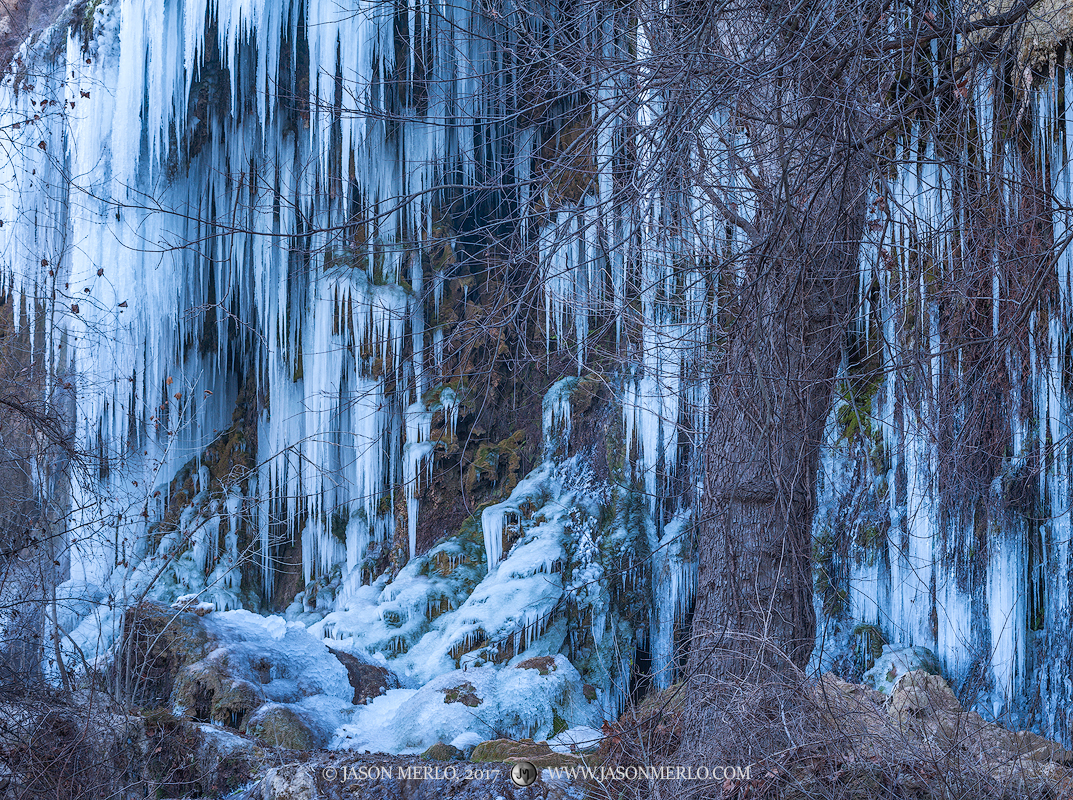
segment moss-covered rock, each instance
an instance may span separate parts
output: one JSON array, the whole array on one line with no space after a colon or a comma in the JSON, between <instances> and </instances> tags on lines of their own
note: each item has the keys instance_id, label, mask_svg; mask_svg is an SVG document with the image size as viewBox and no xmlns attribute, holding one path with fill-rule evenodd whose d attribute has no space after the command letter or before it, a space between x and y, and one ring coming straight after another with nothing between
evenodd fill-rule
<instances>
[{"instance_id":1,"label":"moss-covered rock","mask_svg":"<svg viewBox=\"0 0 1073 800\"><path fill-rule=\"evenodd\" d=\"M569 767L583 764L582 760L571 755L554 752L546 742L535 742L529 739L516 740L506 739L497 739L484 742L476 746L470 756L472 762L511 762L523 761L530 762L539 769L551 767Z\"/></svg>"},{"instance_id":2,"label":"moss-covered rock","mask_svg":"<svg viewBox=\"0 0 1073 800\"><path fill-rule=\"evenodd\" d=\"M262 706L251 717L247 726L247 733L255 737L266 746L279 747L296 750L311 750L325 745L324 738L299 712L285 705L270 703Z\"/></svg>"},{"instance_id":3,"label":"moss-covered rock","mask_svg":"<svg viewBox=\"0 0 1073 800\"><path fill-rule=\"evenodd\" d=\"M468 494L484 491L506 496L516 486L521 476L522 449L526 443L526 435L524 430L517 430L509 437L499 442L480 444L465 475L463 484Z\"/></svg>"},{"instance_id":4,"label":"moss-covered rock","mask_svg":"<svg viewBox=\"0 0 1073 800\"><path fill-rule=\"evenodd\" d=\"M158 708L168 703L181 670L187 664L200 660L208 652L209 638L201 619L194 614L177 611L163 605L147 601L128 609L124 616L125 636L120 646L119 656L112 663L113 678L119 672L119 684L131 686L132 705L150 708Z\"/></svg>"},{"instance_id":5,"label":"moss-covered rock","mask_svg":"<svg viewBox=\"0 0 1073 800\"><path fill-rule=\"evenodd\" d=\"M422 754L422 758L429 760L446 761L459 760L463 758L463 754L461 750L449 744L440 742L431 746Z\"/></svg>"},{"instance_id":6,"label":"moss-covered rock","mask_svg":"<svg viewBox=\"0 0 1073 800\"><path fill-rule=\"evenodd\" d=\"M146 763L146 771L150 780L165 796L177 796L184 795L199 787L200 779L197 749L201 742L200 732L195 725L184 719L175 716L165 709L155 709L145 713L143 717L148 756Z\"/></svg>"},{"instance_id":7,"label":"moss-covered rock","mask_svg":"<svg viewBox=\"0 0 1073 800\"><path fill-rule=\"evenodd\" d=\"M468 707L475 707L482 704L483 700L476 695L476 688L472 683L464 682L459 685L443 689L445 703L461 703Z\"/></svg>"},{"instance_id":8,"label":"moss-covered rock","mask_svg":"<svg viewBox=\"0 0 1073 800\"><path fill-rule=\"evenodd\" d=\"M176 681L172 704L177 713L198 722L209 722L238 730L242 730L250 715L264 703L265 698L252 682L235 677L228 662L226 650L220 649L206 658L183 667Z\"/></svg>"}]
</instances>

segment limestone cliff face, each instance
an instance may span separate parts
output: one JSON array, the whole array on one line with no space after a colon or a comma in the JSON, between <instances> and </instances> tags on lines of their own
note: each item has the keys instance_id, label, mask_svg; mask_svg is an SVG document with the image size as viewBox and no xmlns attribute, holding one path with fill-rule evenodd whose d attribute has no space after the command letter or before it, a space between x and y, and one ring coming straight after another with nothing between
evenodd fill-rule
<instances>
[{"instance_id":1,"label":"limestone cliff face","mask_svg":"<svg viewBox=\"0 0 1073 800\"><path fill-rule=\"evenodd\" d=\"M90 604L197 593L220 609L287 610L333 635L403 659L418 672L565 651L615 704L647 682L670 682L691 605L690 513L703 484L694 456L708 412L708 358L734 313L717 265L747 245L708 200L685 193L691 225L668 225L657 194L643 210L620 203L623 175L654 153L614 98L630 90L613 75L592 74L598 93L583 96L532 47L569 8L541 2L488 15L469 5L379 4L350 15L329 2L96 0L72 5L26 43L0 86L0 256L11 301L41 310L15 322L49 358L49 384L76 395L74 430L94 460L73 478L67 523L71 612L60 624L82 648L107 645L118 611L85 618ZM951 92L971 159L945 158L943 137L912 126L890 140L900 166L876 186L862 267L860 323L850 337L818 482L816 602L825 620L816 662L862 673L884 642L933 648L964 699L994 713L1035 713L1046 733L1068 737L1069 603L1069 267L1063 241L1068 201L1065 50L1049 45L1046 69L1024 72L1006 97L984 76ZM634 58L607 20L577 20L578 38L560 45ZM506 580L541 613L475 611ZM713 150L698 181L726 187L731 170ZM9 25L46 6L15 4Z\"/></svg>"}]
</instances>

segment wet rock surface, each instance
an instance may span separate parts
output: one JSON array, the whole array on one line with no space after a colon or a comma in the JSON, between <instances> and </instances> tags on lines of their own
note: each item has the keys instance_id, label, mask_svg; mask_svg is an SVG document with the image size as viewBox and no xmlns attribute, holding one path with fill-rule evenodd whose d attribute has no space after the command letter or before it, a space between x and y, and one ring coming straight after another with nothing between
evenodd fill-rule
<instances>
[{"instance_id":1,"label":"wet rock surface","mask_svg":"<svg viewBox=\"0 0 1073 800\"><path fill-rule=\"evenodd\" d=\"M357 705L366 703L370 700L383 694L390 689L400 688L401 684L397 676L386 667L366 659L332 648L328 649L347 670L349 681L354 690L353 703Z\"/></svg>"}]
</instances>

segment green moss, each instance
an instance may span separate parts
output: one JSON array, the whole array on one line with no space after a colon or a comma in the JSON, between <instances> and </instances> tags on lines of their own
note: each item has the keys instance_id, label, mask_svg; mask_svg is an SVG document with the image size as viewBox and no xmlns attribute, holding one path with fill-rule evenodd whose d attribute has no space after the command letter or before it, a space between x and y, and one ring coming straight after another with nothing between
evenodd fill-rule
<instances>
[{"instance_id":1,"label":"green moss","mask_svg":"<svg viewBox=\"0 0 1073 800\"><path fill-rule=\"evenodd\" d=\"M470 755L470 761L477 763L490 762L507 762L519 760L530 762L539 769L550 767L572 766L581 764L582 760L575 756L553 752L548 744L544 742L536 743L529 739L518 740L498 739L480 743Z\"/></svg>"},{"instance_id":2,"label":"green moss","mask_svg":"<svg viewBox=\"0 0 1073 800\"><path fill-rule=\"evenodd\" d=\"M852 442L858 437L874 444L881 440L873 426L874 401L882 382L881 375L870 376L866 375L857 375L841 382L838 389L840 401L836 409L836 420L841 431L840 441Z\"/></svg>"},{"instance_id":3,"label":"green moss","mask_svg":"<svg viewBox=\"0 0 1073 800\"><path fill-rule=\"evenodd\" d=\"M377 514L380 516L385 516L391 513L392 509L392 500L390 494L384 494L379 498L377 505Z\"/></svg>"},{"instance_id":4,"label":"green moss","mask_svg":"<svg viewBox=\"0 0 1073 800\"><path fill-rule=\"evenodd\" d=\"M858 545L863 548L870 549L878 548L886 544L886 533L885 529L874 524L864 524L860 529L858 536Z\"/></svg>"},{"instance_id":5,"label":"green moss","mask_svg":"<svg viewBox=\"0 0 1073 800\"><path fill-rule=\"evenodd\" d=\"M498 471L500 452L498 445L483 444L479 447L472 463L471 467L475 472L475 480L480 480L482 473L495 475Z\"/></svg>"},{"instance_id":6,"label":"green moss","mask_svg":"<svg viewBox=\"0 0 1073 800\"><path fill-rule=\"evenodd\" d=\"M88 48L90 41L92 40L95 28L95 18L96 10L103 4L104 0L90 0L85 5L84 10L80 16L76 16L74 24L75 32L80 33L83 47L83 49Z\"/></svg>"},{"instance_id":7,"label":"green moss","mask_svg":"<svg viewBox=\"0 0 1073 800\"><path fill-rule=\"evenodd\" d=\"M374 244L371 273L369 276L370 281L377 286L383 286L391 283L385 274L385 257L383 245L378 242Z\"/></svg>"},{"instance_id":8,"label":"green moss","mask_svg":"<svg viewBox=\"0 0 1073 800\"><path fill-rule=\"evenodd\" d=\"M459 760L463 758L463 754L461 750L451 745L440 742L429 747L421 756L424 760L448 761Z\"/></svg>"},{"instance_id":9,"label":"green moss","mask_svg":"<svg viewBox=\"0 0 1073 800\"><path fill-rule=\"evenodd\" d=\"M346 543L346 532L350 517L349 508L345 506L332 513L330 528L332 536L339 541L344 544Z\"/></svg>"},{"instance_id":10,"label":"green moss","mask_svg":"<svg viewBox=\"0 0 1073 800\"><path fill-rule=\"evenodd\" d=\"M421 399L424 406L430 409L441 405L441 397L443 392L449 389L453 392L460 405L465 405L466 388L462 380L458 379L436 386L429 389L422 395Z\"/></svg>"},{"instance_id":11,"label":"green moss","mask_svg":"<svg viewBox=\"0 0 1073 800\"><path fill-rule=\"evenodd\" d=\"M248 733L254 736L265 745L304 751L314 749L317 745L317 738L307 722L292 709L284 706L272 706L258 713L249 727Z\"/></svg>"},{"instance_id":12,"label":"green moss","mask_svg":"<svg viewBox=\"0 0 1073 800\"><path fill-rule=\"evenodd\" d=\"M823 601L822 605L824 614L830 617L838 616L844 612L848 598L848 592L843 589L838 589L828 584L823 592Z\"/></svg>"},{"instance_id":13,"label":"green moss","mask_svg":"<svg viewBox=\"0 0 1073 800\"><path fill-rule=\"evenodd\" d=\"M628 467L628 444L625 440L624 426L613 423L606 427L605 442L609 471L613 480L619 483L624 483L627 477Z\"/></svg>"},{"instance_id":14,"label":"green moss","mask_svg":"<svg viewBox=\"0 0 1073 800\"><path fill-rule=\"evenodd\" d=\"M861 644L864 657L866 670L872 667L876 659L882 655L882 648L887 642L880 628L875 625L862 623L857 625L853 630L853 635L861 637Z\"/></svg>"},{"instance_id":15,"label":"green moss","mask_svg":"<svg viewBox=\"0 0 1073 800\"><path fill-rule=\"evenodd\" d=\"M556 736L569 728L569 724L560 716L557 710L553 709L553 720L552 735Z\"/></svg>"},{"instance_id":16,"label":"green moss","mask_svg":"<svg viewBox=\"0 0 1073 800\"><path fill-rule=\"evenodd\" d=\"M241 730L245 724L251 712L263 705L263 698L257 688L245 681L234 680L232 681L221 681L214 696L212 711L212 721L217 724Z\"/></svg>"},{"instance_id":17,"label":"green moss","mask_svg":"<svg viewBox=\"0 0 1073 800\"><path fill-rule=\"evenodd\" d=\"M829 564L834 555L836 541L834 533L829 527L825 525L821 529L819 533L813 540L813 562L818 565L824 565Z\"/></svg>"},{"instance_id":18,"label":"green moss","mask_svg":"<svg viewBox=\"0 0 1073 800\"><path fill-rule=\"evenodd\" d=\"M506 494L516 486L520 478L522 450L525 444L526 438L524 430L517 430L508 438L495 443L486 443L479 446L476 453L465 474L464 483L467 493L473 494L483 485L502 494Z\"/></svg>"},{"instance_id":19,"label":"green moss","mask_svg":"<svg viewBox=\"0 0 1073 800\"><path fill-rule=\"evenodd\" d=\"M813 547L813 559L815 570L815 591L822 596L823 612L829 616L837 616L844 611L845 602L848 598L848 593L834 585L831 580L836 552L836 537L834 533L828 526L824 526L819 535L814 538Z\"/></svg>"},{"instance_id":20,"label":"green moss","mask_svg":"<svg viewBox=\"0 0 1073 800\"><path fill-rule=\"evenodd\" d=\"M445 693L444 703L460 703L468 707L475 707L482 704L483 700L476 695L474 685L467 681L457 686L441 690Z\"/></svg>"},{"instance_id":21,"label":"green moss","mask_svg":"<svg viewBox=\"0 0 1073 800\"><path fill-rule=\"evenodd\" d=\"M851 402L843 402L836 410L836 419L841 432L840 439L851 443L858 434L870 438L871 430L869 418L870 408L863 408Z\"/></svg>"},{"instance_id":22,"label":"green moss","mask_svg":"<svg viewBox=\"0 0 1073 800\"><path fill-rule=\"evenodd\" d=\"M881 476L886 474L891 468L891 461L889 453L886 446L881 437L877 435L874 437L875 443L870 456L873 469L876 474Z\"/></svg>"},{"instance_id":23,"label":"green moss","mask_svg":"<svg viewBox=\"0 0 1073 800\"><path fill-rule=\"evenodd\" d=\"M444 389L449 388L445 385L438 385L424 392L421 398L422 404L427 408L433 408L440 405L440 397Z\"/></svg>"}]
</instances>

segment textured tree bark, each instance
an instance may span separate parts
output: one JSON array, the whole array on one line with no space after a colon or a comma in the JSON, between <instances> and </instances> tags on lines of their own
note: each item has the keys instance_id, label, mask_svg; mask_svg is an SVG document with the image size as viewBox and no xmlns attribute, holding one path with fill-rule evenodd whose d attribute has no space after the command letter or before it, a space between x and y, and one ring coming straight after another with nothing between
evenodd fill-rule
<instances>
[{"instance_id":1,"label":"textured tree bark","mask_svg":"<svg viewBox=\"0 0 1073 800\"><path fill-rule=\"evenodd\" d=\"M712 413L705 448L706 486L697 535L700 565L688 672L700 691L718 679L760 679L806 665L813 645L815 621L812 599L811 527L818 457L845 332L857 295L859 245L865 216L869 163L860 146L865 113L858 82L828 35L817 44L791 34L772 46L771 21L745 12L715 26L726 62L758 65L751 73L765 76L742 87L735 99L738 124L748 132L748 149L741 155L750 170L757 211L751 223L753 248L744 255L721 317L722 361L715 366L711 398ZM756 42L768 42L767 50L753 51Z\"/></svg>"},{"instance_id":2,"label":"textured tree bark","mask_svg":"<svg viewBox=\"0 0 1073 800\"><path fill-rule=\"evenodd\" d=\"M815 627L812 594L811 542L814 490L821 439L847 319L856 291L856 262L847 252L822 265L826 275L810 275L810 259L779 265L757 280L756 290L747 292L730 338L727 362L712 391L713 414L706 446L706 480L703 513L698 532L700 567L690 673L700 677L763 677L763 672L804 666L811 652Z\"/></svg>"}]
</instances>

